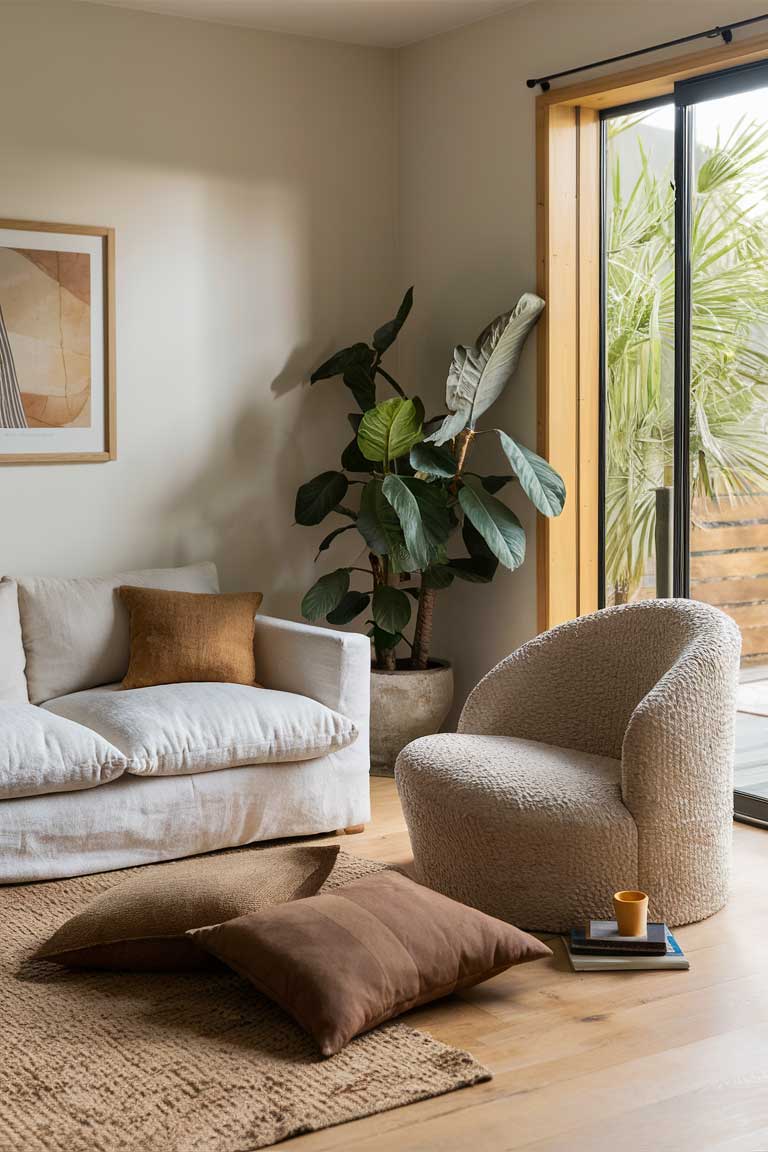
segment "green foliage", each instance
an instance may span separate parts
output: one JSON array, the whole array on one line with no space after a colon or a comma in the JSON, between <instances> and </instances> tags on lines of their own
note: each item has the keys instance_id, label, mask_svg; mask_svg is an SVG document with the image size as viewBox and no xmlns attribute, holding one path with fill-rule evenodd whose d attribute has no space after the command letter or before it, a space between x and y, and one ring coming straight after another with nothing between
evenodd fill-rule
<instances>
[{"instance_id":1,"label":"green foliage","mask_svg":"<svg viewBox=\"0 0 768 1152\"><path fill-rule=\"evenodd\" d=\"M364 415L357 433L357 443L362 456L369 461L380 463L388 470L390 462L404 456L422 437L423 409L418 401L395 398L379 404Z\"/></svg>"},{"instance_id":2,"label":"green foliage","mask_svg":"<svg viewBox=\"0 0 768 1152\"><path fill-rule=\"evenodd\" d=\"M349 589L350 579L350 570L346 568L341 568L319 578L304 596L301 606L302 616L311 621L317 620L331 612L337 607Z\"/></svg>"},{"instance_id":3,"label":"green foliage","mask_svg":"<svg viewBox=\"0 0 768 1152\"><path fill-rule=\"evenodd\" d=\"M690 423L692 496L736 501L750 491L765 489L768 478L768 360L764 337L768 316L768 128L743 120L728 137L709 149L698 143L691 233L692 311ZM606 351L608 432L606 446L606 583L612 600L629 600L639 588L654 548L655 488L671 483L673 460L674 249L674 195L671 170L654 171L638 135L638 175L628 188L617 149L610 166L610 211L607 217ZM610 122L609 143L643 119L635 116Z\"/></svg>"},{"instance_id":4,"label":"green foliage","mask_svg":"<svg viewBox=\"0 0 768 1152\"><path fill-rule=\"evenodd\" d=\"M482 333L476 349L464 350L463 369L452 368L447 395L450 413L425 422L423 406L418 398L409 398L381 362L383 354L392 346L411 310L413 294L409 288L394 319L375 331L371 346L357 343L336 353L312 374L312 383L340 375L362 411L347 416L355 437L341 452L342 471L327 471L300 487L296 502L296 522L315 526L331 512L352 521L334 528L319 544L318 556L343 534L356 528L369 557L373 585L361 591L350 587L352 573L366 571L355 566L341 568L319 579L302 599L302 612L309 620L324 618L333 625L346 625L370 608L373 619L368 621L379 664L394 669L395 653L412 618L412 599L419 605L413 648L420 667L426 666L427 654L418 638L421 615L432 611L432 592L449 587L456 578L475 584L491 582L500 562L510 569L521 564L525 554L525 535L516 515L494 495L514 479L542 513L557 516L565 499L562 481L546 462L501 432L496 433L515 474L479 476L462 471L474 437L477 419L496 399L514 371L525 338L544 304L534 296L523 297L515 309L499 318ZM449 556L449 545L459 528L466 554ZM397 396L377 401L376 386L381 377ZM350 507L341 502L359 488L359 500ZM457 431L445 436L453 420Z\"/></svg>"},{"instance_id":5,"label":"green foliage","mask_svg":"<svg viewBox=\"0 0 768 1152\"><path fill-rule=\"evenodd\" d=\"M321 474L299 488L295 503L295 521L306 526L318 524L327 516L329 512L342 502L348 490L348 479L342 472L328 471Z\"/></svg>"},{"instance_id":6,"label":"green foliage","mask_svg":"<svg viewBox=\"0 0 768 1152\"><path fill-rule=\"evenodd\" d=\"M474 429L478 419L500 396L517 368L524 343L544 307L544 301L532 294L523 294L514 309L497 317L480 334L474 347L456 346L445 393L449 414L442 426L429 438L439 445L453 439L467 427Z\"/></svg>"},{"instance_id":7,"label":"green foliage","mask_svg":"<svg viewBox=\"0 0 768 1152\"><path fill-rule=\"evenodd\" d=\"M411 606L408 596L402 591L389 585L380 585L374 590L372 604L372 611L375 624L381 629L390 633L401 633L408 624L411 616Z\"/></svg>"},{"instance_id":8,"label":"green foliage","mask_svg":"<svg viewBox=\"0 0 768 1152\"><path fill-rule=\"evenodd\" d=\"M539 512L549 517L559 516L563 509L566 495L564 482L557 472L540 456L515 441L500 429L496 430L503 450L525 493Z\"/></svg>"},{"instance_id":9,"label":"green foliage","mask_svg":"<svg viewBox=\"0 0 768 1152\"><path fill-rule=\"evenodd\" d=\"M391 473L383 480L382 493L394 510L403 532L406 547L416 569L422 571L443 555L442 546L447 542L450 532L450 522L448 514L448 492L443 488L415 478L403 479Z\"/></svg>"},{"instance_id":10,"label":"green foliage","mask_svg":"<svg viewBox=\"0 0 768 1152\"><path fill-rule=\"evenodd\" d=\"M459 492L459 501L466 516L492 553L502 565L510 569L516 569L524 561L526 540L523 528L515 514L494 496L490 495L474 477L468 477Z\"/></svg>"}]
</instances>

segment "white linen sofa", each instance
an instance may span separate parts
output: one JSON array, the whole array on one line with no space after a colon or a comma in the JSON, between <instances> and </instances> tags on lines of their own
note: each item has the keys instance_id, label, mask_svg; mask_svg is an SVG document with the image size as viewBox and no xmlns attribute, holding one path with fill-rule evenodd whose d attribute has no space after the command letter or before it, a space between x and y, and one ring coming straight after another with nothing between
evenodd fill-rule
<instances>
[{"instance_id":1,"label":"white linen sofa","mask_svg":"<svg viewBox=\"0 0 768 1152\"><path fill-rule=\"evenodd\" d=\"M53 879L166 860L257 841L353 828L369 821L369 643L367 638L257 615L254 642L258 688L224 684L195 684L124 690L118 685L129 664L128 617L115 591L120 584L214 593L219 589L215 565L201 564L182 568L123 573L107 578L4 577L0 582L0 883Z\"/></svg>"}]
</instances>

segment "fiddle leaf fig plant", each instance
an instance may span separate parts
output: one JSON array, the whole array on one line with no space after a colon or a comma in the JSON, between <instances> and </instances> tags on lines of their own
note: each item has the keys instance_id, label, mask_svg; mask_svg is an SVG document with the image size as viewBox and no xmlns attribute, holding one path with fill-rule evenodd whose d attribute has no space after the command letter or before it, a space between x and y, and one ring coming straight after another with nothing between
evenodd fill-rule
<instances>
[{"instance_id":1,"label":"fiddle leaf fig plant","mask_svg":"<svg viewBox=\"0 0 768 1152\"><path fill-rule=\"evenodd\" d=\"M301 609L305 619L343 625L364 615L374 648L376 668L395 671L400 644L411 648L405 667L428 668L435 596L458 579L477 584L491 582L500 564L513 571L525 559L525 532L518 518L497 494L514 481L543 516L559 516L566 498L563 480L545 460L500 429L477 430L477 421L501 395L517 368L522 349L545 304L530 293L485 328L473 347L456 347L446 386L446 415L427 421L421 399L409 396L381 361L393 344L413 307L413 288L408 289L394 318L376 330L370 344L356 343L335 353L312 374L311 384L340 376L360 409L348 417L354 436L341 452L341 469L325 471L301 486L295 500L295 522L313 527L332 515L348 521L334 526L319 544L316 560L344 533L356 529L367 555L367 566L344 566L321 576L303 597ZM476 438L487 433L496 437L509 472L482 476L466 468ZM396 395L377 401L379 379ZM411 640L406 636L416 607L416 619ZM360 574L365 588L350 587ZM360 498L345 503L357 487ZM453 543L464 551L452 556Z\"/></svg>"}]
</instances>

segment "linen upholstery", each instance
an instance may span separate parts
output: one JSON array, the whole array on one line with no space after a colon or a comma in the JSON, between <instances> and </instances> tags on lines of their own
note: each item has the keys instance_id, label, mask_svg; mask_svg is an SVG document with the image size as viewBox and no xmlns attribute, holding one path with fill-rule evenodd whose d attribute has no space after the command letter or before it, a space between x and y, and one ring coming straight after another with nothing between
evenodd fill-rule
<instances>
[{"instance_id":1,"label":"linen upholstery","mask_svg":"<svg viewBox=\"0 0 768 1152\"><path fill-rule=\"evenodd\" d=\"M358 735L352 721L308 697L238 684L214 683L183 683L124 690L118 684L76 693L45 703L42 708L92 729L118 748L126 758L128 773L146 776L164 776L212 771L243 765L291 762L313 759L348 746Z\"/></svg>"},{"instance_id":2,"label":"linen upholstery","mask_svg":"<svg viewBox=\"0 0 768 1152\"><path fill-rule=\"evenodd\" d=\"M287 1011L313 1036L324 1056L339 1052L352 1038L416 1006L479 983L515 964L551 955L550 948L523 932L438 894L392 871L356 880L334 891L189 932L198 945L227 963Z\"/></svg>"},{"instance_id":3,"label":"linen upholstery","mask_svg":"<svg viewBox=\"0 0 768 1152\"><path fill-rule=\"evenodd\" d=\"M28 695L25 674L25 656L22 641L17 588L15 581L5 580L0 582L0 703L23 703L28 701Z\"/></svg>"},{"instance_id":4,"label":"linen upholstery","mask_svg":"<svg viewBox=\"0 0 768 1152\"><path fill-rule=\"evenodd\" d=\"M249 766L175 777L141 777L128 773L105 785L80 791L13 799L0 803L0 884L62 878L150 864L283 837L325 834L369 819L368 765L355 757L356 744L343 751L312 760L288 764Z\"/></svg>"},{"instance_id":5,"label":"linen upholstery","mask_svg":"<svg viewBox=\"0 0 768 1152\"><path fill-rule=\"evenodd\" d=\"M190 930L266 909L272 905L316 894L332 870L340 847L336 845L297 845L179 862L146 869L102 893L56 931L37 951L34 957L73 967L119 970L163 971L207 967L211 960L184 934Z\"/></svg>"},{"instance_id":6,"label":"linen upholstery","mask_svg":"<svg viewBox=\"0 0 768 1152\"><path fill-rule=\"evenodd\" d=\"M120 584L192 592L218 592L218 580L215 564L202 563L178 568L143 570L99 578L17 577L20 613L29 699L35 704L69 693L121 680L127 671L129 660L129 637L128 614L116 593Z\"/></svg>"},{"instance_id":7,"label":"linen upholstery","mask_svg":"<svg viewBox=\"0 0 768 1152\"><path fill-rule=\"evenodd\" d=\"M651 915L677 926L717 912L727 898L731 843L733 746L740 638L736 625L718 609L690 600L654 600L607 609L572 621L534 639L497 665L470 694L459 721L459 733L435 747L433 757L420 740L404 750L397 762L396 777L412 839L419 878L440 890L469 892L485 908L489 881L503 864L508 884L503 908L524 926L564 932L578 919L610 915L610 892L624 886L649 891ZM575 753L609 757L619 762L620 801L636 827L636 849L628 837L626 820L604 829L604 800L585 812L559 778L551 781L552 798L542 804L541 759L505 768L502 760L490 777L469 779L468 743L490 736L532 741ZM450 802L444 803L446 773L464 781L465 807L461 822L454 821ZM602 852L575 859L574 849L586 819ZM485 867L472 840L487 818L493 830L485 839ZM605 892L604 855L616 861L615 880ZM577 894L548 883L552 875L568 877ZM552 820L552 805L563 805L561 819ZM564 838L563 829L573 820L574 834ZM529 856L535 843L538 872Z\"/></svg>"},{"instance_id":8,"label":"linen upholstery","mask_svg":"<svg viewBox=\"0 0 768 1152\"><path fill-rule=\"evenodd\" d=\"M112 746L96 733L66 719L52 715L28 703L14 704L0 703L0 800L15 797L33 797L51 793L89 789L113 780L125 771L126 761L118 749Z\"/></svg>"},{"instance_id":9,"label":"linen upholstery","mask_svg":"<svg viewBox=\"0 0 768 1152\"><path fill-rule=\"evenodd\" d=\"M255 681L253 641L254 619L263 599L260 593L207 594L121 586L118 593L129 614L130 642L130 662L122 685L129 689L184 682L222 682L253 685Z\"/></svg>"}]
</instances>

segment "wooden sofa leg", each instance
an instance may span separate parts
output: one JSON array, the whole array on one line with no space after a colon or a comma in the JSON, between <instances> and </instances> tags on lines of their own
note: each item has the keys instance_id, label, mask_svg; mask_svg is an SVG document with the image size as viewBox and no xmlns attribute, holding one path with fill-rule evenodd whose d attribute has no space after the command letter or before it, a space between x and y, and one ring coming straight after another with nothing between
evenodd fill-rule
<instances>
[{"instance_id":1,"label":"wooden sofa leg","mask_svg":"<svg viewBox=\"0 0 768 1152\"><path fill-rule=\"evenodd\" d=\"M365 830L365 824L356 824L358 825L349 826L344 829L345 834L350 835L363 833Z\"/></svg>"}]
</instances>

